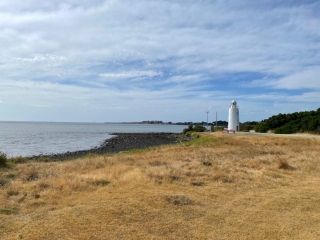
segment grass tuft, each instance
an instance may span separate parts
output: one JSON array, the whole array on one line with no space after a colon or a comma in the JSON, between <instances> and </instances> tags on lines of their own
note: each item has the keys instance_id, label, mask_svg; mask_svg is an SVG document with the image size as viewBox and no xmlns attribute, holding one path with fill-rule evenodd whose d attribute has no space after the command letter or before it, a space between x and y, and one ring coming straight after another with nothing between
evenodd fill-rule
<instances>
[{"instance_id":1,"label":"grass tuft","mask_svg":"<svg viewBox=\"0 0 320 240\"><path fill-rule=\"evenodd\" d=\"M150 167L151 166L156 166L154 167L160 166L164 166L168 164L166 162L158 161L151 161L153 162L149 162Z\"/></svg>"},{"instance_id":2,"label":"grass tuft","mask_svg":"<svg viewBox=\"0 0 320 240\"><path fill-rule=\"evenodd\" d=\"M204 182L191 182L191 185L194 186L204 186L205 185Z\"/></svg>"},{"instance_id":3,"label":"grass tuft","mask_svg":"<svg viewBox=\"0 0 320 240\"><path fill-rule=\"evenodd\" d=\"M39 193L35 193L34 196L35 199L39 199L41 197Z\"/></svg>"},{"instance_id":4,"label":"grass tuft","mask_svg":"<svg viewBox=\"0 0 320 240\"><path fill-rule=\"evenodd\" d=\"M0 214L10 215L15 214L19 213L18 212L18 209L16 208L3 208L5 209L0 209Z\"/></svg>"},{"instance_id":5,"label":"grass tuft","mask_svg":"<svg viewBox=\"0 0 320 240\"><path fill-rule=\"evenodd\" d=\"M98 155L93 153L89 153L84 157L87 158L92 159L97 157Z\"/></svg>"},{"instance_id":6,"label":"grass tuft","mask_svg":"<svg viewBox=\"0 0 320 240\"><path fill-rule=\"evenodd\" d=\"M30 167L32 168L23 169L23 170L22 174L25 181L35 181L39 179L40 178L40 174L37 168L35 167Z\"/></svg>"},{"instance_id":7,"label":"grass tuft","mask_svg":"<svg viewBox=\"0 0 320 240\"><path fill-rule=\"evenodd\" d=\"M35 207L41 207L46 205L46 203L44 202L35 202L31 204L30 205L30 206Z\"/></svg>"},{"instance_id":8,"label":"grass tuft","mask_svg":"<svg viewBox=\"0 0 320 240\"><path fill-rule=\"evenodd\" d=\"M10 173L5 176L5 177L9 179L13 179L16 178L16 174L12 173Z\"/></svg>"},{"instance_id":9,"label":"grass tuft","mask_svg":"<svg viewBox=\"0 0 320 240\"><path fill-rule=\"evenodd\" d=\"M202 161L202 165L207 166L212 166L212 163L209 161Z\"/></svg>"},{"instance_id":10,"label":"grass tuft","mask_svg":"<svg viewBox=\"0 0 320 240\"><path fill-rule=\"evenodd\" d=\"M96 186L106 186L110 184L112 182L105 180L99 180L91 182L91 184L95 185Z\"/></svg>"},{"instance_id":11,"label":"grass tuft","mask_svg":"<svg viewBox=\"0 0 320 240\"><path fill-rule=\"evenodd\" d=\"M18 199L18 203L20 203L24 202L25 198L26 200L27 194L28 193L24 192L22 197Z\"/></svg>"},{"instance_id":12,"label":"grass tuft","mask_svg":"<svg viewBox=\"0 0 320 240\"><path fill-rule=\"evenodd\" d=\"M14 190L8 190L7 192L7 196L11 197L9 196L15 196L19 195L19 192Z\"/></svg>"},{"instance_id":13,"label":"grass tuft","mask_svg":"<svg viewBox=\"0 0 320 240\"><path fill-rule=\"evenodd\" d=\"M167 202L175 205L193 205L194 203L191 199L186 196L182 195L175 195L171 196L166 196L165 198Z\"/></svg>"},{"instance_id":14,"label":"grass tuft","mask_svg":"<svg viewBox=\"0 0 320 240\"><path fill-rule=\"evenodd\" d=\"M288 161L286 159L280 158L278 156L278 167L279 169L288 170L295 170L295 168L289 165Z\"/></svg>"},{"instance_id":15,"label":"grass tuft","mask_svg":"<svg viewBox=\"0 0 320 240\"><path fill-rule=\"evenodd\" d=\"M53 160L48 157L42 156L39 157L41 158L39 158L35 161L42 162L50 162Z\"/></svg>"},{"instance_id":16,"label":"grass tuft","mask_svg":"<svg viewBox=\"0 0 320 240\"><path fill-rule=\"evenodd\" d=\"M4 178L0 178L0 187L3 186L5 186L8 182L8 180Z\"/></svg>"}]
</instances>

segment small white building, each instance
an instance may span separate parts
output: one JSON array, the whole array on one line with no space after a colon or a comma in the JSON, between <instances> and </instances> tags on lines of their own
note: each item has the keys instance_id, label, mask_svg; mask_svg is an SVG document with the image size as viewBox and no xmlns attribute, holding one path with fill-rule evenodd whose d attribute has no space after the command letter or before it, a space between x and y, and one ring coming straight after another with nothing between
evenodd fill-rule
<instances>
[{"instance_id":1,"label":"small white building","mask_svg":"<svg viewBox=\"0 0 320 240\"><path fill-rule=\"evenodd\" d=\"M229 108L228 128L228 131L240 131L239 116L239 109L235 100L233 100Z\"/></svg>"}]
</instances>

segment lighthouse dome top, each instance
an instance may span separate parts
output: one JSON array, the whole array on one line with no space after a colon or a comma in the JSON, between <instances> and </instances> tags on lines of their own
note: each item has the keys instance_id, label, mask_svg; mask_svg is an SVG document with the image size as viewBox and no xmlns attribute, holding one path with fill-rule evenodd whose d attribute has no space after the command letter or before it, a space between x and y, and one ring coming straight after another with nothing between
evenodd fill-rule
<instances>
[{"instance_id":1,"label":"lighthouse dome top","mask_svg":"<svg viewBox=\"0 0 320 240\"><path fill-rule=\"evenodd\" d=\"M237 103L234 99L231 103L231 106L236 106L237 104Z\"/></svg>"}]
</instances>

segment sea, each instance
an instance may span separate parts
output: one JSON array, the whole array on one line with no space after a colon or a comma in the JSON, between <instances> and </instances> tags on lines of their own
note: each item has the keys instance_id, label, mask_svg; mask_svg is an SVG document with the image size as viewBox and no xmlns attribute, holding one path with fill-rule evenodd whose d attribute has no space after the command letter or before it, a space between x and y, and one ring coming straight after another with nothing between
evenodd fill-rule
<instances>
[{"instance_id":1,"label":"sea","mask_svg":"<svg viewBox=\"0 0 320 240\"><path fill-rule=\"evenodd\" d=\"M106 140L112 137L111 133L136 133L159 132L181 133L186 126L184 125L158 124L143 124L99 123L81 123L45 122L8 122L0 121L0 152L5 153L9 157L14 157L21 156L25 157L43 154L52 154L70 152L80 150L87 150L101 145Z\"/></svg>"}]
</instances>

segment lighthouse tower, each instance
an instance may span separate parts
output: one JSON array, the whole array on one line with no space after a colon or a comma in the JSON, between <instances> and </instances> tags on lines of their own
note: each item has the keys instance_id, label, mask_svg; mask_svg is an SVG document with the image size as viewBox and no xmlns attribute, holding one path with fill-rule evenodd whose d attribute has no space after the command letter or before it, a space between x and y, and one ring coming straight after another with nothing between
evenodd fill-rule
<instances>
[{"instance_id":1,"label":"lighthouse tower","mask_svg":"<svg viewBox=\"0 0 320 240\"><path fill-rule=\"evenodd\" d=\"M233 100L229 108L228 128L229 131L240 131L239 118L239 109L235 100Z\"/></svg>"}]
</instances>

